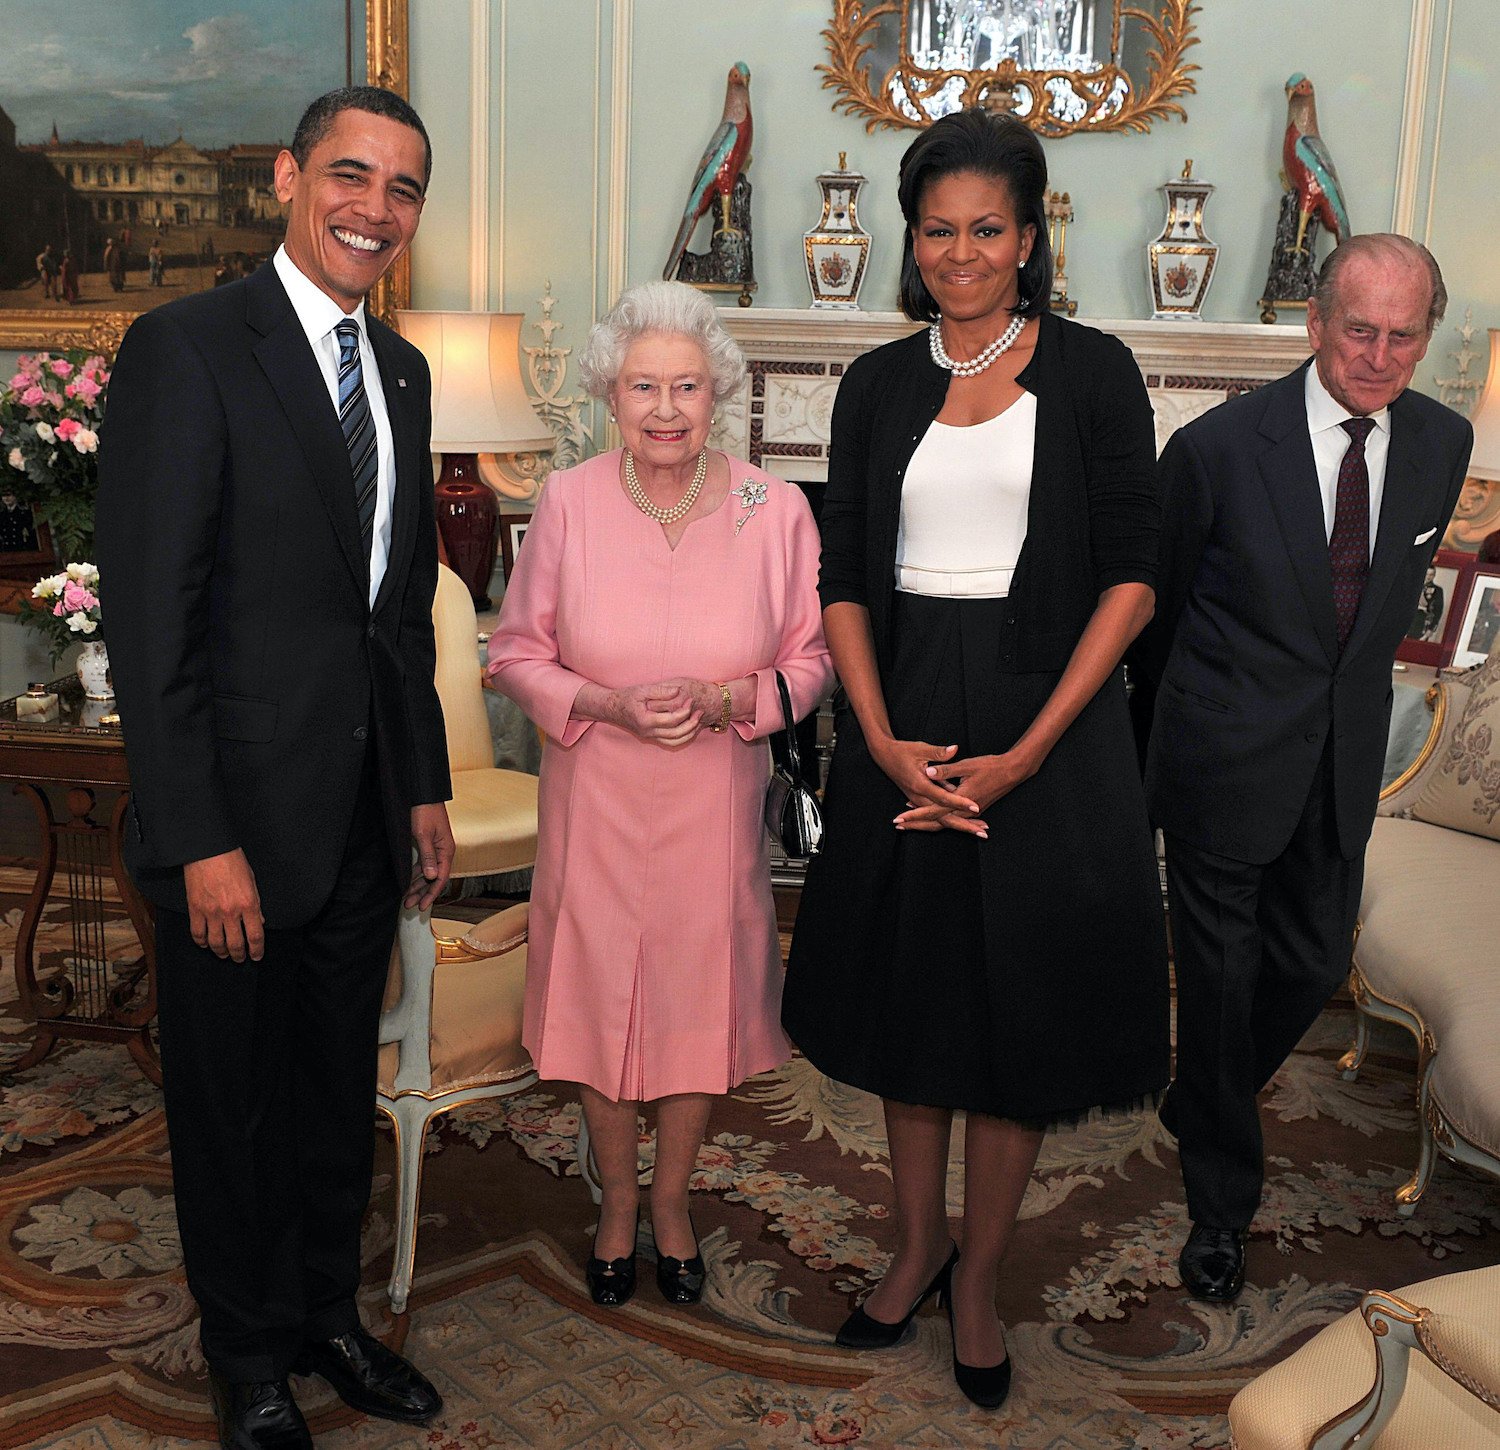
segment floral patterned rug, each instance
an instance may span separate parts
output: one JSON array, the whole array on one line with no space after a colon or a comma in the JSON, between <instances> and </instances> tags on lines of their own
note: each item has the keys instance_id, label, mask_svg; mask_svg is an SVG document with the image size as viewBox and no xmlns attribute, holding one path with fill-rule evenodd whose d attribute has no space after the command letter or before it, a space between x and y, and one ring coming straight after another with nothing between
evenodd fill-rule
<instances>
[{"instance_id":1,"label":"floral patterned rug","mask_svg":"<svg viewBox=\"0 0 1500 1450\"><path fill-rule=\"evenodd\" d=\"M1175 1151L1152 1116L1095 1124L1049 1136L1026 1201L1001 1300L1017 1371L1012 1397L998 1414L973 1409L952 1387L946 1324L929 1310L905 1345L884 1354L850 1355L831 1344L831 1332L884 1269L892 1192L876 1102L820 1076L801 1060L749 1082L717 1111L695 1183L711 1287L700 1308L673 1311L657 1298L646 1261L641 1292L623 1312L595 1310L580 1278L594 1213L574 1162L577 1096L557 1083L453 1116L429 1142L412 1313L393 1327L383 1309L394 1221L391 1139L382 1131L375 1190L364 1234L366 1322L398 1336L446 1395L444 1418L425 1432L359 1419L317 1381L294 1382L321 1445L355 1447L744 1450L787 1446L934 1447L1227 1447L1226 1405L1237 1388L1355 1303L1361 1290L1500 1261L1500 1184L1444 1164L1414 1217L1397 1216L1392 1195L1416 1157L1412 1049L1397 1033L1384 1036L1358 1082L1342 1082L1334 1064L1350 1037L1350 1011L1335 1004L1321 1019L1264 1097L1270 1181L1248 1254L1250 1287L1232 1310L1198 1304L1181 1291L1174 1264L1186 1221ZM193 1304L183 1282L161 1101L122 1048L79 1043L0 1088L0 1446L121 1450L212 1442ZM0 1066L19 1057L27 1039L7 958L0 982ZM0 867L0 948L14 942L25 873ZM43 921L42 949L61 954L72 940L60 902ZM956 1149L949 1196L956 1212L963 1183ZM642 1132L641 1167L650 1168L651 1139Z\"/></svg>"}]
</instances>

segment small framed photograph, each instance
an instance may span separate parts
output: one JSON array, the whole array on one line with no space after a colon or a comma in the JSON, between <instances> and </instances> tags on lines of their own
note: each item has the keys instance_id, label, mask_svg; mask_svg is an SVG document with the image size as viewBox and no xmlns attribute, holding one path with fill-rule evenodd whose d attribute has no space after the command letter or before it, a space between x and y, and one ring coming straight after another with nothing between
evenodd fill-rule
<instances>
[{"instance_id":1,"label":"small framed photograph","mask_svg":"<svg viewBox=\"0 0 1500 1450\"><path fill-rule=\"evenodd\" d=\"M1457 634L1457 642L1452 662L1455 666L1466 668L1483 663L1500 640L1500 572L1487 568L1475 573Z\"/></svg>"},{"instance_id":2,"label":"small framed photograph","mask_svg":"<svg viewBox=\"0 0 1500 1450\"><path fill-rule=\"evenodd\" d=\"M529 513L510 513L502 512L499 517L501 540L501 554L504 578L508 581L511 577L517 555L533 515Z\"/></svg>"},{"instance_id":3,"label":"small framed photograph","mask_svg":"<svg viewBox=\"0 0 1500 1450\"><path fill-rule=\"evenodd\" d=\"M32 506L20 500L8 489L0 493L0 572L13 575L54 562L54 554L47 524L36 519Z\"/></svg>"},{"instance_id":4,"label":"small framed photograph","mask_svg":"<svg viewBox=\"0 0 1500 1450\"><path fill-rule=\"evenodd\" d=\"M1443 549L1437 553L1428 569L1407 634L1397 649L1397 660L1440 668L1453 659L1469 578L1475 567L1474 555Z\"/></svg>"}]
</instances>

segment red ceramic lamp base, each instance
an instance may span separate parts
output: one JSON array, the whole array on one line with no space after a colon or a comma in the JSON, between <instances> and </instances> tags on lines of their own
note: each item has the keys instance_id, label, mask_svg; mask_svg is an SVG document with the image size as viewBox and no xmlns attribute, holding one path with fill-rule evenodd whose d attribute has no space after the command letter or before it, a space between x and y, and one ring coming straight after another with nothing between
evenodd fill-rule
<instances>
[{"instance_id":1,"label":"red ceramic lamp base","mask_svg":"<svg viewBox=\"0 0 1500 1450\"><path fill-rule=\"evenodd\" d=\"M477 607L489 608L488 586L495 565L499 507L492 491L480 478L476 454L464 454L444 454L441 476L435 487L435 507L437 523L449 565L466 585Z\"/></svg>"}]
</instances>

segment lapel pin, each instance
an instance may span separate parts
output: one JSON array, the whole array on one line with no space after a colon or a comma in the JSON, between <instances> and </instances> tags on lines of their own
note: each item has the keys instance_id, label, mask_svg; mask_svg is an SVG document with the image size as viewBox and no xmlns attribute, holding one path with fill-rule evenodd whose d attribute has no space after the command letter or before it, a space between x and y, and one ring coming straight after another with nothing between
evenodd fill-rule
<instances>
[{"instance_id":1,"label":"lapel pin","mask_svg":"<svg viewBox=\"0 0 1500 1450\"><path fill-rule=\"evenodd\" d=\"M398 378L397 381L399 387L404 388L407 386L406 380L403 378Z\"/></svg>"}]
</instances>

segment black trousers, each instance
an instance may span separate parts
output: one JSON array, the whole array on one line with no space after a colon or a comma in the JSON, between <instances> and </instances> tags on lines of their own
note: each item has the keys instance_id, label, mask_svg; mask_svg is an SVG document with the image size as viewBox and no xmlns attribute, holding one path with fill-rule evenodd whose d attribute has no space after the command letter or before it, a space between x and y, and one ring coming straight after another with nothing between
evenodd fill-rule
<instances>
[{"instance_id":1,"label":"black trousers","mask_svg":"<svg viewBox=\"0 0 1500 1450\"><path fill-rule=\"evenodd\" d=\"M161 1057L178 1218L188 1282L200 1309L202 1351L213 1370L234 1382L281 1379L304 1341L332 1337L358 1326L355 1297L360 1277L360 1228L371 1189L378 1019L399 910L400 885L395 878L373 770L366 769L335 890L318 915L300 929L268 930L262 962L223 960L192 942L187 915L158 909L156 921Z\"/></svg>"},{"instance_id":2,"label":"black trousers","mask_svg":"<svg viewBox=\"0 0 1500 1450\"><path fill-rule=\"evenodd\" d=\"M1258 1208L1264 1177L1262 1137L1257 1098L1348 973L1362 884L1363 856L1345 860L1338 845L1332 787L1331 755L1325 751L1296 830L1281 856L1266 864L1245 863L1203 851L1172 835L1166 838L1166 862L1175 954L1177 994L1177 1063L1172 1098L1189 1213L1195 1222L1228 1229L1247 1229Z\"/></svg>"}]
</instances>

